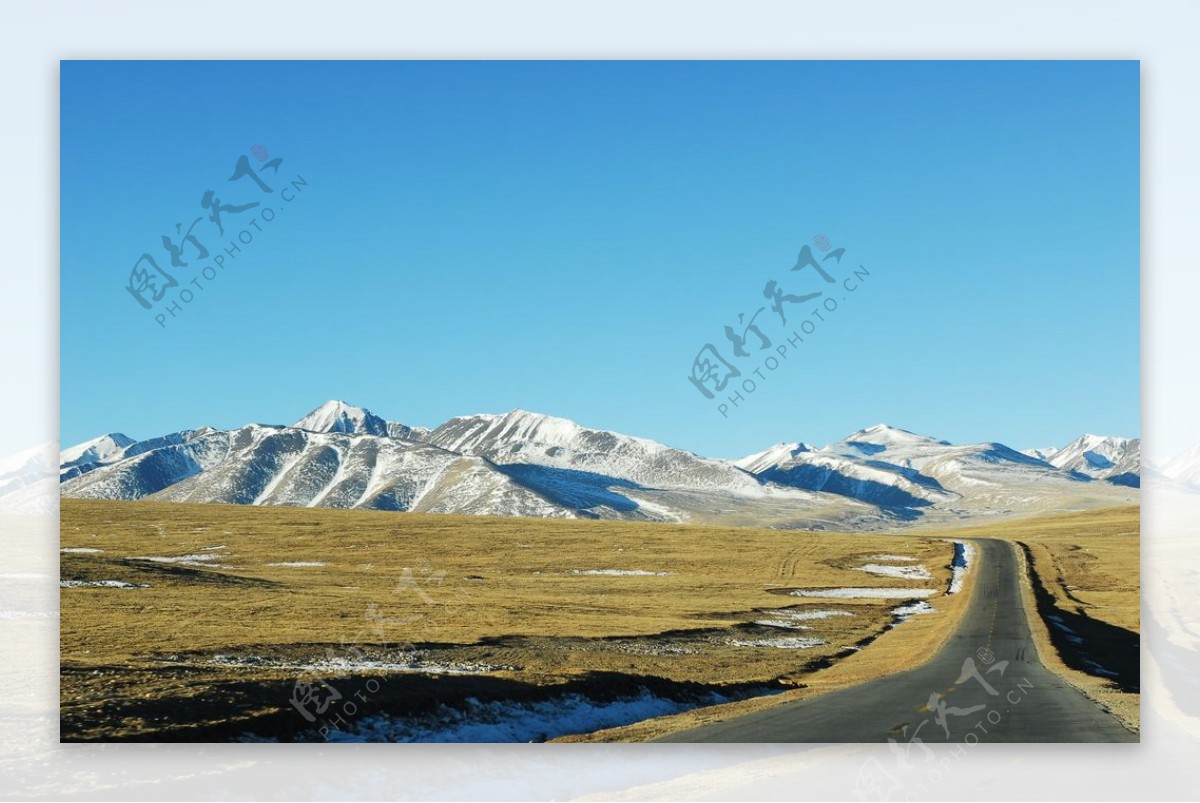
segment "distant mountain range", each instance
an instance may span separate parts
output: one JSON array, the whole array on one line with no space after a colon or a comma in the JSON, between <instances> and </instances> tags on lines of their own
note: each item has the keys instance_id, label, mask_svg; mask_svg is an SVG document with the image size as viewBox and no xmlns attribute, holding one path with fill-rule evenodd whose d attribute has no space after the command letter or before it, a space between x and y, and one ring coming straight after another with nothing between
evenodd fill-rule
<instances>
[{"instance_id":1,"label":"distant mountain range","mask_svg":"<svg viewBox=\"0 0 1200 803\"><path fill-rule=\"evenodd\" d=\"M1023 453L1045 461L1058 468L1083 474L1093 478L1106 480L1113 483L1133 487L1140 487L1141 462L1140 439L1122 438L1086 434L1060 449L1052 448L1028 450Z\"/></svg>"},{"instance_id":2,"label":"distant mountain range","mask_svg":"<svg viewBox=\"0 0 1200 803\"><path fill-rule=\"evenodd\" d=\"M54 470L56 455L50 443L0 458L0 512L8 514L47 515L56 511L55 489L56 483Z\"/></svg>"},{"instance_id":3,"label":"distant mountain range","mask_svg":"<svg viewBox=\"0 0 1200 803\"><path fill-rule=\"evenodd\" d=\"M1156 485L1195 493L1200 491L1200 443L1174 458L1163 463L1148 467Z\"/></svg>"},{"instance_id":4,"label":"distant mountain range","mask_svg":"<svg viewBox=\"0 0 1200 803\"><path fill-rule=\"evenodd\" d=\"M454 418L432 430L387 421L366 409L331 400L289 426L250 424L230 431L203 427L140 441L115 432L64 450L60 456L61 493L64 497L346 508L517 516L621 519L818 529L880 529L918 521L943 522L1134 503L1138 498L1140 443L1134 439L1086 435L1062 448L1020 452L998 443L958 445L882 424L864 429L825 447L786 442L734 461L707 458L642 438L583 427L569 420L520 410Z\"/></svg>"}]
</instances>

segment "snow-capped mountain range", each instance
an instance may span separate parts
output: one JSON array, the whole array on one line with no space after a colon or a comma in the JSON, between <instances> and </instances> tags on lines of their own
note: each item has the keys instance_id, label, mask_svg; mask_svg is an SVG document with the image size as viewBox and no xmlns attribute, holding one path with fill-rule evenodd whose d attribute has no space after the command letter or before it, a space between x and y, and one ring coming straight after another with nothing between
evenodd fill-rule
<instances>
[{"instance_id":1,"label":"snow-capped mountain range","mask_svg":"<svg viewBox=\"0 0 1200 803\"><path fill-rule=\"evenodd\" d=\"M1178 489L1194 492L1200 492L1200 443L1172 459L1160 464L1156 464L1152 467L1155 478L1158 482Z\"/></svg>"},{"instance_id":2,"label":"snow-capped mountain range","mask_svg":"<svg viewBox=\"0 0 1200 803\"><path fill-rule=\"evenodd\" d=\"M0 513L10 514L47 515L55 510L54 489L56 484L54 472L55 451L53 444L45 444L0 458Z\"/></svg>"},{"instance_id":3,"label":"snow-capped mountain range","mask_svg":"<svg viewBox=\"0 0 1200 803\"><path fill-rule=\"evenodd\" d=\"M1136 439L1086 434L1060 449L1054 448L1028 450L1024 453L1047 462L1063 470L1077 472L1096 479L1103 479L1117 484L1140 487L1141 459L1140 439Z\"/></svg>"},{"instance_id":4,"label":"snow-capped mountain range","mask_svg":"<svg viewBox=\"0 0 1200 803\"><path fill-rule=\"evenodd\" d=\"M65 497L229 503L547 517L606 518L822 529L879 529L917 521L942 521L1136 503L1139 449L1138 440L1085 436L1061 449L1021 453L999 443L958 445L881 424L820 448L804 443L784 443L734 461L707 458L647 439L583 427L569 420L525 411L457 417L432 430L387 421L366 409L331 400L289 426L250 424L230 431L203 427L140 441L115 432L64 450L60 456L61 493Z\"/></svg>"}]
</instances>

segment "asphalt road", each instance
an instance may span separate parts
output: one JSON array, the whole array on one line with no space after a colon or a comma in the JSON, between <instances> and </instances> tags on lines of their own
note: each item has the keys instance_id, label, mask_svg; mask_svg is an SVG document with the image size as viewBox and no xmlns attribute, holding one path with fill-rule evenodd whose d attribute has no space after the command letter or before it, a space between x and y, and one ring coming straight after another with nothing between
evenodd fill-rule
<instances>
[{"instance_id":1,"label":"asphalt road","mask_svg":"<svg viewBox=\"0 0 1200 803\"><path fill-rule=\"evenodd\" d=\"M689 742L805 742L866 743L893 740L897 748L919 758L925 743L1060 742L1137 742L1139 737L1043 666L1036 656L1020 591L1020 577L1014 544L979 538L969 582L976 584L970 605L948 643L924 666L846 689L672 734L660 741Z\"/></svg>"}]
</instances>

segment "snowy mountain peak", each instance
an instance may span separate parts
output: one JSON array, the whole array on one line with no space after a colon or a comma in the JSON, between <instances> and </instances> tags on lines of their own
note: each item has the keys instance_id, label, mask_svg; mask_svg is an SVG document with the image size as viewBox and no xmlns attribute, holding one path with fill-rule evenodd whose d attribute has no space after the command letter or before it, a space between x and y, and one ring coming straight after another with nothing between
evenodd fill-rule
<instances>
[{"instance_id":1,"label":"snowy mountain peak","mask_svg":"<svg viewBox=\"0 0 1200 803\"><path fill-rule=\"evenodd\" d=\"M1190 449L1162 464L1159 470L1162 475L1181 484L1200 488L1200 443Z\"/></svg>"},{"instance_id":2,"label":"snowy mountain peak","mask_svg":"<svg viewBox=\"0 0 1200 803\"><path fill-rule=\"evenodd\" d=\"M847 445L868 449L874 452L895 448L932 445L949 445L949 442L912 432L904 429L881 423L858 431L849 436L839 443L825 448L840 452L837 447Z\"/></svg>"},{"instance_id":3,"label":"snowy mountain peak","mask_svg":"<svg viewBox=\"0 0 1200 803\"><path fill-rule=\"evenodd\" d=\"M1105 479L1118 484L1135 485L1140 481L1140 439L1097 435L1088 432L1052 454L1047 460L1050 464L1062 470L1075 472L1099 479Z\"/></svg>"},{"instance_id":4,"label":"snowy mountain peak","mask_svg":"<svg viewBox=\"0 0 1200 803\"><path fill-rule=\"evenodd\" d=\"M758 473L770 467L779 465L789 460L799 454L813 451L814 449L811 445L801 442L783 442L775 445L765 450L751 454L733 461L734 465L751 473Z\"/></svg>"},{"instance_id":5,"label":"snowy mountain peak","mask_svg":"<svg viewBox=\"0 0 1200 803\"><path fill-rule=\"evenodd\" d=\"M295 428L324 433L363 434L382 436L388 436L388 422L364 408L354 406L339 400L329 400L291 425Z\"/></svg>"},{"instance_id":6,"label":"snowy mountain peak","mask_svg":"<svg viewBox=\"0 0 1200 803\"><path fill-rule=\"evenodd\" d=\"M500 417L499 421L507 437L544 444L554 444L565 445L578 435L583 428L569 419L542 414L520 409L514 409Z\"/></svg>"},{"instance_id":7,"label":"snowy mountain peak","mask_svg":"<svg viewBox=\"0 0 1200 803\"><path fill-rule=\"evenodd\" d=\"M1090 450L1108 450L1116 448L1124 448L1137 441L1137 439L1114 436L1104 436L1090 433L1086 433L1061 450L1065 452L1069 449L1076 448Z\"/></svg>"},{"instance_id":8,"label":"snowy mountain peak","mask_svg":"<svg viewBox=\"0 0 1200 803\"><path fill-rule=\"evenodd\" d=\"M1114 461L1130 449L1139 447L1140 443L1138 439L1098 435L1089 433L1083 435L1056 452L1052 458L1051 462L1058 467L1062 467L1071 462L1075 461L1082 456L1091 455L1093 459L1100 458Z\"/></svg>"},{"instance_id":9,"label":"snowy mountain peak","mask_svg":"<svg viewBox=\"0 0 1200 803\"><path fill-rule=\"evenodd\" d=\"M100 462L116 454L126 447L134 444L135 440L121 433L109 433L65 449L60 452L60 464L65 466L76 465L83 465Z\"/></svg>"},{"instance_id":10,"label":"snowy mountain peak","mask_svg":"<svg viewBox=\"0 0 1200 803\"><path fill-rule=\"evenodd\" d=\"M49 442L14 454L0 457L0 512L8 514L24 514L45 515L57 510L57 499L55 493L56 480L54 468L56 442Z\"/></svg>"},{"instance_id":11,"label":"snowy mountain peak","mask_svg":"<svg viewBox=\"0 0 1200 803\"><path fill-rule=\"evenodd\" d=\"M182 430L135 443L122 434L106 435L62 452L59 479L63 497L324 507L667 521L812 528L880 528L920 520L953 521L990 513L1129 504L1140 481L1137 440L1084 436L1065 451L1077 452L1081 467L1060 468L994 443L955 445L885 424L868 427L820 450L802 442L784 442L736 461L710 459L647 439L584 426L568 419L524 410L456 417L431 431L387 421L365 409L333 399L290 426L249 424L232 430ZM27 460L7 473L0 464L0 502L53 482L52 468Z\"/></svg>"},{"instance_id":12,"label":"snowy mountain peak","mask_svg":"<svg viewBox=\"0 0 1200 803\"><path fill-rule=\"evenodd\" d=\"M526 446L580 448L584 441L599 439L614 442L621 441L661 449L666 448L652 441L602 430L596 430L584 427L571 420L520 409L515 409L503 414L478 414L454 418L434 430L429 437L430 442L447 449L474 454L488 454L497 450L510 451Z\"/></svg>"}]
</instances>

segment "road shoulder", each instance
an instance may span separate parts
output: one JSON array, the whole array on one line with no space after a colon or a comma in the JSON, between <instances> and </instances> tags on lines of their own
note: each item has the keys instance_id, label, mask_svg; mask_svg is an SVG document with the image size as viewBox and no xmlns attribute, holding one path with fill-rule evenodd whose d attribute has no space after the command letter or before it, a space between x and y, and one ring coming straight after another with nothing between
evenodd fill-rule
<instances>
[{"instance_id":1,"label":"road shoulder","mask_svg":"<svg viewBox=\"0 0 1200 803\"><path fill-rule=\"evenodd\" d=\"M1036 651L1041 664L1085 696L1133 733L1140 734L1140 693L1117 690L1110 681L1068 666L1054 643L1051 627L1040 612L1036 591L1037 584L1045 583L1030 564L1028 544L1018 541L1009 541L1009 546L1014 550L1020 573L1020 583L1023 607Z\"/></svg>"}]
</instances>

